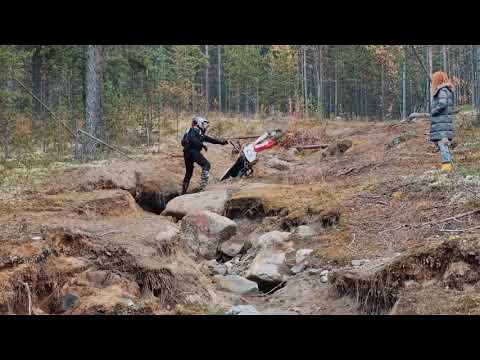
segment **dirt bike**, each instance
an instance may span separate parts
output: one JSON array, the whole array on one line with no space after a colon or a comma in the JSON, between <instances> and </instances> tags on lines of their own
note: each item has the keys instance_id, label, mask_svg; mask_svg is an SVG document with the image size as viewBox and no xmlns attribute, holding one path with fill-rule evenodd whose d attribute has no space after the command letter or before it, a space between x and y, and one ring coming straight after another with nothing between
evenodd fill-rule
<instances>
[{"instance_id":1,"label":"dirt bike","mask_svg":"<svg viewBox=\"0 0 480 360\"><path fill-rule=\"evenodd\" d=\"M248 177L253 174L253 167L257 161L257 154L273 147L283 135L282 130L273 130L265 133L255 140L254 142L242 147L237 143L230 142L234 149L234 151L239 153L239 155L234 163L225 173L219 181L223 181L229 178L240 178L244 176Z\"/></svg>"}]
</instances>

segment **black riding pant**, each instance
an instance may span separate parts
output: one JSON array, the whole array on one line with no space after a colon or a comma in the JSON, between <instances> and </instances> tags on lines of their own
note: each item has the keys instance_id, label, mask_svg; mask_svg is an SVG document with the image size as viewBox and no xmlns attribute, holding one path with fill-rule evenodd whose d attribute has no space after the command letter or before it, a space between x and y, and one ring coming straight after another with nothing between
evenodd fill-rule
<instances>
[{"instance_id":1,"label":"black riding pant","mask_svg":"<svg viewBox=\"0 0 480 360\"><path fill-rule=\"evenodd\" d=\"M193 175L194 163L196 163L201 166L203 170L208 172L211 166L208 160L202 155L200 151L194 150L184 150L184 158L186 171L184 179L184 183L189 183Z\"/></svg>"}]
</instances>

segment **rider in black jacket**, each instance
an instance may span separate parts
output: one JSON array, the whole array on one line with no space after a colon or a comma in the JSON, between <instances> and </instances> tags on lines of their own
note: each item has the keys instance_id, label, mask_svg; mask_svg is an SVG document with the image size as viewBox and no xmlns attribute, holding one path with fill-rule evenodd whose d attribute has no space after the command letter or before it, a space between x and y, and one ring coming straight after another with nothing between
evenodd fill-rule
<instances>
[{"instance_id":1,"label":"rider in black jacket","mask_svg":"<svg viewBox=\"0 0 480 360\"><path fill-rule=\"evenodd\" d=\"M182 139L182 145L184 149L184 158L186 170L182 188L182 195L186 193L192 176L193 175L194 163L198 164L202 167L201 180L199 191L203 191L208 183L210 167L210 162L201 154L202 148L206 151L208 150L204 142L208 142L214 144L220 144L225 145L229 143L225 140L221 139L216 139L205 134L209 123L207 119L197 116L193 118L192 125L185 133Z\"/></svg>"}]
</instances>

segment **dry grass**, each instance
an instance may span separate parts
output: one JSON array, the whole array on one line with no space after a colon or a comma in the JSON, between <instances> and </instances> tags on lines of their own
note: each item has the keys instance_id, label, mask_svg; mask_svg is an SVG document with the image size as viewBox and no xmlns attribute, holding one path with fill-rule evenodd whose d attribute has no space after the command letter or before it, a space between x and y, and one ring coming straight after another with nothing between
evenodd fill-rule
<instances>
[{"instance_id":1,"label":"dry grass","mask_svg":"<svg viewBox=\"0 0 480 360\"><path fill-rule=\"evenodd\" d=\"M316 215L321 214L327 210L333 208L337 205L335 197L323 184L297 185L286 185L272 184L267 186L247 188L240 191L232 195L227 204L227 211L232 213L253 211L259 212L262 216L281 215L285 216L295 214L299 216Z\"/></svg>"}]
</instances>

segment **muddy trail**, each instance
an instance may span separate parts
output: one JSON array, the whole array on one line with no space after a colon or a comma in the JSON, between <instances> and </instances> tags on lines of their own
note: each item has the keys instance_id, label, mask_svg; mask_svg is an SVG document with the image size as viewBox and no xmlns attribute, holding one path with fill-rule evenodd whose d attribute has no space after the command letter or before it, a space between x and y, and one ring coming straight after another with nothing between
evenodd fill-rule
<instances>
[{"instance_id":1,"label":"muddy trail","mask_svg":"<svg viewBox=\"0 0 480 360\"><path fill-rule=\"evenodd\" d=\"M141 157L135 161L115 160L105 163L76 166L56 171L38 186L28 190L0 208L0 314L316 314L478 314L480 310L480 249L475 231L479 227L480 209L476 203L480 179L477 174L464 171L479 157L478 147L461 140L454 150L456 171L452 174L440 174L439 154L428 140L428 122L419 121L411 123L338 122L292 126L282 145L261 154L253 176L224 182L217 181L236 157L227 146L210 145L207 156L212 164L211 181L205 192L197 193L199 170L195 170L190 194L179 196L184 166L180 147L176 143L166 151ZM324 143L323 149L297 150L296 145Z\"/></svg>"}]
</instances>

